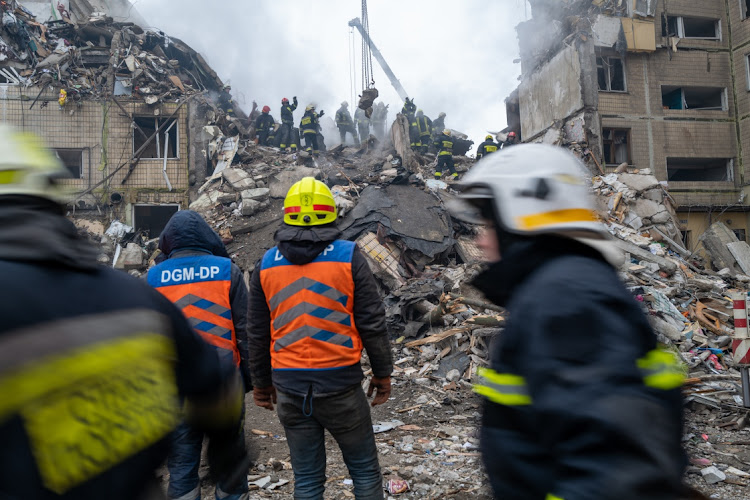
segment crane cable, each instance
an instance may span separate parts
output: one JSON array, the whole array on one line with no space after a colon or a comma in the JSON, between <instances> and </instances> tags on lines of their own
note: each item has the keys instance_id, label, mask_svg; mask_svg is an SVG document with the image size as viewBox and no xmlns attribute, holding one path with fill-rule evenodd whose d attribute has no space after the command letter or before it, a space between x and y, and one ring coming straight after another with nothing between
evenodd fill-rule
<instances>
[{"instance_id":1,"label":"crane cable","mask_svg":"<svg viewBox=\"0 0 750 500\"><path fill-rule=\"evenodd\" d=\"M367 0L362 0L362 19L361 21L363 29L367 36L362 38L362 83L363 89L368 89L375 86L372 61L372 53L367 38L369 39L370 35L369 30L369 19L367 7Z\"/></svg>"},{"instance_id":2,"label":"crane cable","mask_svg":"<svg viewBox=\"0 0 750 500\"><path fill-rule=\"evenodd\" d=\"M349 49L349 68L350 90L350 94L351 102L355 102L356 90L356 76L355 69L356 65L355 56L355 47L354 28L352 27L349 32L348 51Z\"/></svg>"}]
</instances>

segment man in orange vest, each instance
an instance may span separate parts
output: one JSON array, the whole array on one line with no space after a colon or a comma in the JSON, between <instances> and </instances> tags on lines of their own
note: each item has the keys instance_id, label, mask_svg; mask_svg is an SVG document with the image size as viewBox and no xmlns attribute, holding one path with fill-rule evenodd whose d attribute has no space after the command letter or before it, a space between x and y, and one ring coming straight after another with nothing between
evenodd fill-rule
<instances>
[{"instance_id":1,"label":"man in orange vest","mask_svg":"<svg viewBox=\"0 0 750 500\"><path fill-rule=\"evenodd\" d=\"M392 358L384 320L385 312L375 281L366 261L354 242L339 240L340 233L336 226L337 211L331 191L320 181L307 177L291 187L285 199L283 226L274 234L277 246L268 250L257 266L250 285L249 339L255 404L273 411L278 396L278 416L285 430L295 477L294 499L322 499L326 480L325 429L336 439L354 484L356 499L383 499L382 479L367 399L361 385L363 377L360 361L362 348L367 350L373 373L367 392L368 397L377 390L372 406L387 402L391 389Z\"/></svg>"},{"instance_id":2,"label":"man in orange vest","mask_svg":"<svg viewBox=\"0 0 750 500\"><path fill-rule=\"evenodd\" d=\"M187 210L177 212L170 220L160 236L159 247L167 259L148 271L148 282L181 309L190 324L205 342L212 345L225 363L231 363L240 368L245 384L246 391L251 389L246 328L247 322L247 289L240 269L232 263L220 238L197 212ZM198 473L204 433L183 422L175 431L168 465L170 480L168 494L170 499L191 500L200 499L200 482ZM221 481L216 488L216 498L234 500L246 498L247 482L243 480L241 488L229 492ZM237 447L244 447L244 431L235 436Z\"/></svg>"}]
</instances>

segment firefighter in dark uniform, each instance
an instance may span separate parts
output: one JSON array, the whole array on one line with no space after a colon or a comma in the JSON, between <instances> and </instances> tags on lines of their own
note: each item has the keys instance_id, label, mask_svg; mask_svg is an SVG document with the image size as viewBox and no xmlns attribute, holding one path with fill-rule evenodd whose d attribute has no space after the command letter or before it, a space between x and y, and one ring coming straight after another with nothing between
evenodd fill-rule
<instances>
[{"instance_id":1,"label":"firefighter in dark uniform","mask_svg":"<svg viewBox=\"0 0 750 500\"><path fill-rule=\"evenodd\" d=\"M437 151L437 162L434 176L438 179L442 178L443 172L447 169L450 175L451 179L455 180L458 176L457 172L455 171L453 157L453 141L450 129L445 129L441 135L437 137L433 144Z\"/></svg>"},{"instance_id":2,"label":"firefighter in dark uniform","mask_svg":"<svg viewBox=\"0 0 750 500\"><path fill-rule=\"evenodd\" d=\"M236 436L243 405L242 381L234 365L222 363L213 349L199 338L178 308L146 283L96 261L100 251L79 235L74 224L65 217L66 195L57 180L70 174L34 136L0 125L0 268L6 288L0 311L0 499L94 499L125 500L161 498L161 488L154 472L163 464L169 450L169 436L180 420L181 399L191 424L210 432L208 460L213 473L229 490L246 487L247 462L243 447L223 436Z\"/></svg>"},{"instance_id":3,"label":"firefighter in dark uniform","mask_svg":"<svg viewBox=\"0 0 750 500\"><path fill-rule=\"evenodd\" d=\"M319 128L319 116L323 116L324 112L322 110L320 115L317 114L315 110L315 105L311 105L306 106L306 110L301 120L300 125L300 132L304 138L306 151L316 156L319 154L318 138Z\"/></svg>"},{"instance_id":4,"label":"firefighter in dark uniform","mask_svg":"<svg viewBox=\"0 0 750 500\"><path fill-rule=\"evenodd\" d=\"M275 121L270 114L270 107L265 105L262 109L262 114L258 116L255 122L256 136L257 136L259 145L268 146L268 142L269 134L273 129Z\"/></svg>"},{"instance_id":5,"label":"firefighter in dark uniform","mask_svg":"<svg viewBox=\"0 0 750 500\"><path fill-rule=\"evenodd\" d=\"M499 148L499 144L495 143L492 135L487 135L484 142L481 143L478 147L476 156L477 160L487 156L492 153L497 151Z\"/></svg>"},{"instance_id":6,"label":"firefighter in dark uniform","mask_svg":"<svg viewBox=\"0 0 750 500\"><path fill-rule=\"evenodd\" d=\"M355 127L350 113L348 110L348 102L344 101L341 105L335 116L335 122L340 134L341 141L342 145L346 143L346 137L347 133L351 134L356 147L360 145L356 128Z\"/></svg>"},{"instance_id":7,"label":"firefighter in dark uniform","mask_svg":"<svg viewBox=\"0 0 750 500\"><path fill-rule=\"evenodd\" d=\"M360 143L368 141L370 133L370 119L366 116L365 111L358 107L355 111L354 119L356 124L359 136Z\"/></svg>"},{"instance_id":8,"label":"firefighter in dark uniform","mask_svg":"<svg viewBox=\"0 0 750 500\"><path fill-rule=\"evenodd\" d=\"M281 127L278 133L279 146L283 152L287 152L287 148L292 146L292 130L294 123L293 113L296 109L298 105L297 97L293 96L293 104L290 105L287 98L282 98L281 117Z\"/></svg>"},{"instance_id":9,"label":"firefighter in dark uniform","mask_svg":"<svg viewBox=\"0 0 750 500\"><path fill-rule=\"evenodd\" d=\"M417 108L412 99L406 98L402 109L401 113L406 116L409 124L409 135L411 148L416 151L417 149L418 151L419 133L417 128L416 115Z\"/></svg>"},{"instance_id":10,"label":"firefighter in dark uniform","mask_svg":"<svg viewBox=\"0 0 750 500\"><path fill-rule=\"evenodd\" d=\"M235 116L234 107L234 102L231 93L231 85L225 85L219 97L219 105L222 110L229 116Z\"/></svg>"},{"instance_id":11,"label":"firefighter in dark uniform","mask_svg":"<svg viewBox=\"0 0 750 500\"><path fill-rule=\"evenodd\" d=\"M417 144L420 153L425 154L428 150L432 133L432 121L429 117L425 116L421 109L417 111L415 119L419 136L419 140Z\"/></svg>"},{"instance_id":12,"label":"firefighter in dark uniform","mask_svg":"<svg viewBox=\"0 0 750 500\"><path fill-rule=\"evenodd\" d=\"M504 331L490 346L490 366L477 372L480 378L474 390L485 398L481 430L481 453L496 498L511 500L676 500L688 497L681 480L686 461L682 446L682 364L674 354L657 348L657 339L637 302L618 278L617 267L622 261L604 225L598 220L583 173L586 167L568 151L557 147L536 144L518 146L477 163L462 180L463 198L473 205L486 228L477 242L490 264L473 282L493 302L506 308L509 316Z\"/></svg>"}]
</instances>

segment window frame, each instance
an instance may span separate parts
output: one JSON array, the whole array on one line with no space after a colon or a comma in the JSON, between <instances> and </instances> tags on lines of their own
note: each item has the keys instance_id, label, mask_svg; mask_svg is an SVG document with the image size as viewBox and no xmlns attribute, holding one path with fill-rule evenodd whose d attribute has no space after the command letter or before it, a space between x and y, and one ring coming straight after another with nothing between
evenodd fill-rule
<instances>
[{"instance_id":1,"label":"window frame","mask_svg":"<svg viewBox=\"0 0 750 500\"><path fill-rule=\"evenodd\" d=\"M748 12L750 12L750 2L747 0L739 0L740 14L740 20L744 20L748 18Z\"/></svg>"},{"instance_id":2,"label":"window frame","mask_svg":"<svg viewBox=\"0 0 750 500\"><path fill-rule=\"evenodd\" d=\"M624 132L628 135L626 137L627 155L627 164L630 166L634 165L633 163L632 148L632 128L602 127L602 137L603 147L610 143L610 153L614 154L613 146L615 146L615 134L619 132ZM618 162L610 163L608 160L605 155L604 160L605 167L615 167L623 162L617 163ZM608 130L612 132L612 139L605 139L605 134Z\"/></svg>"},{"instance_id":3,"label":"window frame","mask_svg":"<svg viewBox=\"0 0 750 500\"><path fill-rule=\"evenodd\" d=\"M669 35L669 19L676 19L677 31L677 37L681 39L692 40L723 41L723 33L721 19L705 18L694 16L667 16L667 35ZM686 36L684 21L685 18L692 19L700 19L714 22L716 36L712 37L702 37Z\"/></svg>"},{"instance_id":4,"label":"window frame","mask_svg":"<svg viewBox=\"0 0 750 500\"><path fill-rule=\"evenodd\" d=\"M168 126L162 130L152 142L156 145L157 157L148 157L142 156L139 160L157 160L162 161L165 159L161 152L161 148L166 134L170 133L171 129L174 129L174 152L175 156L167 156L167 160L180 160L180 141L181 131L178 117L172 118L148 115L135 115L133 118L133 125L131 126L132 140L132 150L133 156L140 146L136 147L136 138L141 137L141 146L146 139L142 137L140 132L136 129L135 125L136 120L151 119L155 119L155 126L154 131L159 129L160 124L160 120L168 121L172 120L173 124Z\"/></svg>"},{"instance_id":5,"label":"window frame","mask_svg":"<svg viewBox=\"0 0 750 500\"><path fill-rule=\"evenodd\" d=\"M681 94L682 101L685 106L684 108L664 108L665 110L672 111L714 111L729 112L729 103L727 87L712 87L690 86L666 85L661 85L662 99L662 106L664 106L664 88L674 88L669 93L679 90ZM716 109L715 107L709 108L703 108L687 107L687 99L685 89L716 89L720 91L721 95L721 109Z\"/></svg>"},{"instance_id":6,"label":"window frame","mask_svg":"<svg viewBox=\"0 0 750 500\"><path fill-rule=\"evenodd\" d=\"M705 158L697 157L693 158L677 157L666 157L667 183L680 182L705 182L728 183L734 183L735 179L734 164L734 158ZM670 160L683 160L706 161L722 161L726 162L726 179L722 180L708 180L704 179L686 180L672 180L670 172ZM682 168L678 166L677 169Z\"/></svg>"},{"instance_id":7,"label":"window frame","mask_svg":"<svg viewBox=\"0 0 750 500\"><path fill-rule=\"evenodd\" d=\"M84 179L84 155L87 149L83 148L51 148L55 155L60 161L68 171L72 175L70 175L69 179ZM59 153L60 151L67 152L80 152L80 157L79 174L76 176L70 169L68 164L62 158Z\"/></svg>"},{"instance_id":8,"label":"window frame","mask_svg":"<svg viewBox=\"0 0 750 500\"><path fill-rule=\"evenodd\" d=\"M604 74L606 79L607 89L598 88L600 92L619 93L628 93L627 76L625 61L624 57L599 54L596 57L597 77L597 83L599 83L599 69L606 70ZM610 59L619 60L622 68L623 82L623 90L612 90L612 66L609 61ZM602 60L603 63L600 67L599 60Z\"/></svg>"}]
</instances>

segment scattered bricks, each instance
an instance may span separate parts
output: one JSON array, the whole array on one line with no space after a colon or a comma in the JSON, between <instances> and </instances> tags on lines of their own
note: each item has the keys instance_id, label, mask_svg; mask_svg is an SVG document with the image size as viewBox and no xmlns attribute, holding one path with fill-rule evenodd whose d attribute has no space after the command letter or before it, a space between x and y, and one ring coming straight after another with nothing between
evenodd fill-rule
<instances>
[{"instance_id":1,"label":"scattered bricks","mask_svg":"<svg viewBox=\"0 0 750 500\"><path fill-rule=\"evenodd\" d=\"M715 484L722 481L726 480L726 475L714 466L701 469L701 473L705 481L709 484Z\"/></svg>"}]
</instances>

